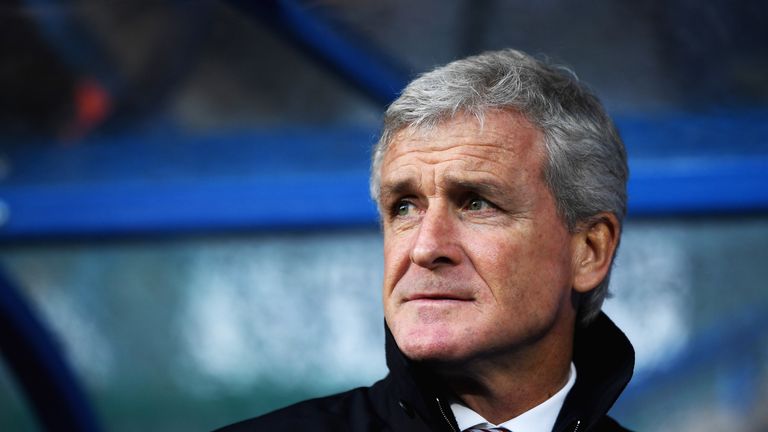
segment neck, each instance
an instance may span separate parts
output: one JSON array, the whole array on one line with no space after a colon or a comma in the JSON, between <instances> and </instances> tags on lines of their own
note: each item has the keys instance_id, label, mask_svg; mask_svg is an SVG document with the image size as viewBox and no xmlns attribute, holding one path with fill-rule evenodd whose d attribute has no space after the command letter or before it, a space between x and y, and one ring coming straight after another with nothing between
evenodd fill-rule
<instances>
[{"instance_id":1,"label":"neck","mask_svg":"<svg viewBox=\"0 0 768 432\"><path fill-rule=\"evenodd\" d=\"M573 336L573 326L570 331L567 337L553 337L517 351L487 358L471 360L459 366L455 365L440 367L440 375L444 377L450 390L467 406L495 425L516 417L550 398L567 383L572 356Z\"/></svg>"}]
</instances>

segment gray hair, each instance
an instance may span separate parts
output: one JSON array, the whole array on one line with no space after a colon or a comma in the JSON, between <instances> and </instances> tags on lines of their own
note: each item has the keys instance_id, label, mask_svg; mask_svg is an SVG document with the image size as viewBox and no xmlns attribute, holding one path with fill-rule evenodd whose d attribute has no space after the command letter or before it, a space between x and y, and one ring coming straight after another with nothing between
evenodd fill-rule
<instances>
[{"instance_id":1,"label":"gray hair","mask_svg":"<svg viewBox=\"0 0 768 432\"><path fill-rule=\"evenodd\" d=\"M382 134L373 151L370 184L371 197L379 204L382 160L394 135L405 128L432 128L460 113L470 113L482 124L485 111L497 109L509 109L519 112L543 132L547 158L543 171L544 179L555 199L558 211L571 232L576 232L584 223L592 220L601 212L612 212L621 223L626 211L628 169L624 145L613 123L596 97L568 70L536 59L522 52L510 49L485 53L453 62L422 75L410 83L385 112ZM587 323L597 316L608 293L610 270L601 283L582 297L578 313L580 322Z\"/></svg>"}]
</instances>

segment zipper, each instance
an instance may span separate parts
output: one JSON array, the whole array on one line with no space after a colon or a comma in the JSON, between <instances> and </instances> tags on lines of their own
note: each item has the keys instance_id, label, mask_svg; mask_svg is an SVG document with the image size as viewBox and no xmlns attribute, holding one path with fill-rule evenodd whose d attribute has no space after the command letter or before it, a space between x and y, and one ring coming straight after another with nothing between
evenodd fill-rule
<instances>
[{"instance_id":1,"label":"zipper","mask_svg":"<svg viewBox=\"0 0 768 432\"><path fill-rule=\"evenodd\" d=\"M450 428L452 432L456 432L456 431L445 413L441 402L439 398L436 398L437 403L441 414L446 422Z\"/></svg>"},{"instance_id":2,"label":"zipper","mask_svg":"<svg viewBox=\"0 0 768 432\"><path fill-rule=\"evenodd\" d=\"M578 432L578 429L579 431L581 421L579 420L577 420L575 427L572 432Z\"/></svg>"}]
</instances>

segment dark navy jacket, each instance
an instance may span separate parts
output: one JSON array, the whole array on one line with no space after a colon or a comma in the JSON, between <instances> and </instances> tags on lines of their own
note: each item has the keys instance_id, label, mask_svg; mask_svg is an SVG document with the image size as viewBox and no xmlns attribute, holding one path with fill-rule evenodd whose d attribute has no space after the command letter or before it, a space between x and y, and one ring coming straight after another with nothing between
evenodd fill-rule
<instances>
[{"instance_id":1,"label":"dark navy jacket","mask_svg":"<svg viewBox=\"0 0 768 432\"><path fill-rule=\"evenodd\" d=\"M387 363L391 373L370 387L362 387L335 395L305 401L262 416L225 427L216 432L273 431L346 431L365 432L372 431L415 432L460 432L447 402L449 392L427 371L406 359L397 347L391 334L387 328L386 337ZM573 360L577 370L577 381L567 396L554 428L555 432L601 432L626 430L606 414L630 380L634 365L634 351L629 341L607 316L602 313L589 326L576 328Z\"/></svg>"}]
</instances>

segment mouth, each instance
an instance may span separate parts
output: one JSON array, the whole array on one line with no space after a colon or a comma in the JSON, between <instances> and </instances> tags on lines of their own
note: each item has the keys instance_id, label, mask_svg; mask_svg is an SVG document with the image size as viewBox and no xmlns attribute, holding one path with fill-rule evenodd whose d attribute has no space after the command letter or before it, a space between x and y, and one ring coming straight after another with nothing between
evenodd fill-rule
<instances>
[{"instance_id":1,"label":"mouth","mask_svg":"<svg viewBox=\"0 0 768 432\"><path fill-rule=\"evenodd\" d=\"M434 294L417 294L410 296L405 299L405 302L465 302L472 301L472 298L449 294L436 293Z\"/></svg>"}]
</instances>

